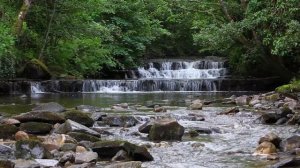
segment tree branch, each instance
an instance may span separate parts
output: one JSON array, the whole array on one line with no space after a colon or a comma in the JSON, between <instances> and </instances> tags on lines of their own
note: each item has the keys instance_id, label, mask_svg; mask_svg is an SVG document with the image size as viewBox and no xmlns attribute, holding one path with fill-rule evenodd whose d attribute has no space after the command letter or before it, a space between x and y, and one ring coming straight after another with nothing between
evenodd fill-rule
<instances>
[{"instance_id":1,"label":"tree branch","mask_svg":"<svg viewBox=\"0 0 300 168\"><path fill-rule=\"evenodd\" d=\"M228 21L233 22L234 22L233 18L230 16L226 5L224 1L225 0L219 0L222 10L228 20Z\"/></svg>"},{"instance_id":2,"label":"tree branch","mask_svg":"<svg viewBox=\"0 0 300 168\"><path fill-rule=\"evenodd\" d=\"M23 23L30 8L33 0L24 0L23 3L23 4L18 15L17 21L15 23L14 28L14 32L16 36L20 36L22 32L23 27Z\"/></svg>"}]
</instances>

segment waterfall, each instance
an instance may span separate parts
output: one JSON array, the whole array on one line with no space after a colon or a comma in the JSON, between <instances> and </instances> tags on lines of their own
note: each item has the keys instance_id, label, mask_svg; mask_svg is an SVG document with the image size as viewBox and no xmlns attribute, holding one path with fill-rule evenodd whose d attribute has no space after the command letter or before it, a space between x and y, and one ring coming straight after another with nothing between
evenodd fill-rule
<instances>
[{"instance_id":1,"label":"waterfall","mask_svg":"<svg viewBox=\"0 0 300 168\"><path fill-rule=\"evenodd\" d=\"M164 60L152 61L141 67L137 68L136 72L131 69L125 79L121 80L83 80L81 83L68 81L68 85L72 85L72 88L66 88L66 84L62 81L52 81L50 86L49 84L45 84L47 87L42 86L41 82L31 82L31 93L56 92L121 92L128 92L167 91L219 91L221 86L222 79L227 76L227 70L224 65L224 61L218 61L203 59L204 60L188 61L177 60L169 61Z\"/></svg>"}]
</instances>

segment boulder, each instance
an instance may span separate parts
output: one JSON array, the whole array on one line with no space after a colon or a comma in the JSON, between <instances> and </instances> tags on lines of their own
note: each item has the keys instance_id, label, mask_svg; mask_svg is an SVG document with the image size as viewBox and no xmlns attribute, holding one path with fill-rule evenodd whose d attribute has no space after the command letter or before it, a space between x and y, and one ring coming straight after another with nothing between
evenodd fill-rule
<instances>
[{"instance_id":1,"label":"boulder","mask_svg":"<svg viewBox=\"0 0 300 168\"><path fill-rule=\"evenodd\" d=\"M14 137L15 133L19 131L19 128L14 125L0 125L0 139L12 139Z\"/></svg>"},{"instance_id":2,"label":"boulder","mask_svg":"<svg viewBox=\"0 0 300 168\"><path fill-rule=\"evenodd\" d=\"M61 158L60 157L59 163L63 165L67 162L69 162L74 163L75 161L75 153L73 152L65 152Z\"/></svg>"},{"instance_id":3,"label":"boulder","mask_svg":"<svg viewBox=\"0 0 300 168\"><path fill-rule=\"evenodd\" d=\"M298 157L294 157L296 158L290 158L282 160L274 165L271 166L271 168L295 168L300 167L300 158Z\"/></svg>"},{"instance_id":4,"label":"boulder","mask_svg":"<svg viewBox=\"0 0 300 168\"><path fill-rule=\"evenodd\" d=\"M197 100L192 101L192 103L189 107L190 110L202 110L203 104L201 100L199 99L195 99Z\"/></svg>"},{"instance_id":5,"label":"boulder","mask_svg":"<svg viewBox=\"0 0 300 168\"><path fill-rule=\"evenodd\" d=\"M100 121L105 117L107 117L107 114L103 112L95 112L91 114L91 118L95 121Z\"/></svg>"},{"instance_id":6,"label":"boulder","mask_svg":"<svg viewBox=\"0 0 300 168\"><path fill-rule=\"evenodd\" d=\"M34 140L20 140L22 141L17 141L15 145L16 147L16 149L15 154L16 158L27 159L41 159L46 158L47 154L47 153L46 149L45 149L40 141Z\"/></svg>"},{"instance_id":7,"label":"boulder","mask_svg":"<svg viewBox=\"0 0 300 168\"><path fill-rule=\"evenodd\" d=\"M36 107L32 109L32 111L41 112L61 112L65 111L65 108L61 105L55 102L48 102L50 103L45 103L41 104Z\"/></svg>"},{"instance_id":8,"label":"boulder","mask_svg":"<svg viewBox=\"0 0 300 168\"><path fill-rule=\"evenodd\" d=\"M64 114L65 115L65 119L69 119L76 122L86 126L88 127L92 127L94 123L94 121L91 117L90 118L88 114L80 111L69 111Z\"/></svg>"},{"instance_id":9,"label":"boulder","mask_svg":"<svg viewBox=\"0 0 300 168\"><path fill-rule=\"evenodd\" d=\"M138 146L134 144L130 143L126 141L98 141L100 142L96 142L92 148L93 151L98 153L98 155L101 159L105 159L110 160L121 150L122 150L126 151L131 159L131 160L138 161L151 161L154 159L153 158L150 153L149 153L145 147Z\"/></svg>"},{"instance_id":10,"label":"boulder","mask_svg":"<svg viewBox=\"0 0 300 168\"><path fill-rule=\"evenodd\" d=\"M44 122L53 124L58 123L63 123L65 121L64 117L56 113L52 112L28 112L12 117L15 119L19 120L21 122Z\"/></svg>"},{"instance_id":11,"label":"boulder","mask_svg":"<svg viewBox=\"0 0 300 168\"><path fill-rule=\"evenodd\" d=\"M249 105L249 103L251 99L251 97L244 95L242 96L240 96L235 99L235 101L238 106Z\"/></svg>"},{"instance_id":12,"label":"boulder","mask_svg":"<svg viewBox=\"0 0 300 168\"><path fill-rule=\"evenodd\" d=\"M106 168L141 168L142 166L142 162L138 161L131 161L129 162L124 162L116 163L103 167Z\"/></svg>"},{"instance_id":13,"label":"boulder","mask_svg":"<svg viewBox=\"0 0 300 168\"><path fill-rule=\"evenodd\" d=\"M89 105L78 105L80 106L76 106L75 109L83 112L91 112L92 113L97 112L101 110L101 108Z\"/></svg>"},{"instance_id":14,"label":"boulder","mask_svg":"<svg viewBox=\"0 0 300 168\"><path fill-rule=\"evenodd\" d=\"M268 112L263 114L262 114L260 118L261 122L264 124L272 124L276 123L279 118L280 120L280 115L276 114L277 113Z\"/></svg>"},{"instance_id":15,"label":"boulder","mask_svg":"<svg viewBox=\"0 0 300 168\"><path fill-rule=\"evenodd\" d=\"M49 151L56 150L60 149L63 145L65 143L66 143L67 138L66 135L62 134L52 134L47 136L43 139L42 143L45 148Z\"/></svg>"},{"instance_id":16,"label":"boulder","mask_svg":"<svg viewBox=\"0 0 300 168\"><path fill-rule=\"evenodd\" d=\"M58 165L56 164L60 163L56 160L52 159L35 159L36 162L42 167L54 167Z\"/></svg>"},{"instance_id":17,"label":"boulder","mask_svg":"<svg viewBox=\"0 0 300 168\"><path fill-rule=\"evenodd\" d=\"M278 93L274 93L274 94L269 95L265 97L266 100L274 102L278 100L280 97Z\"/></svg>"},{"instance_id":18,"label":"boulder","mask_svg":"<svg viewBox=\"0 0 300 168\"><path fill-rule=\"evenodd\" d=\"M287 138L281 141L280 146L281 150L285 152L295 152L293 151L297 148L300 148L300 136L294 135L294 136Z\"/></svg>"},{"instance_id":19,"label":"boulder","mask_svg":"<svg viewBox=\"0 0 300 168\"><path fill-rule=\"evenodd\" d=\"M66 134L70 136L79 142L82 141L86 141L95 142L100 141L100 138L92 135L79 132L70 132Z\"/></svg>"},{"instance_id":20,"label":"boulder","mask_svg":"<svg viewBox=\"0 0 300 168\"><path fill-rule=\"evenodd\" d=\"M116 153L116 155L110 160L113 161L123 161L130 160L127 152L123 150L120 150L120 151Z\"/></svg>"},{"instance_id":21,"label":"boulder","mask_svg":"<svg viewBox=\"0 0 300 168\"><path fill-rule=\"evenodd\" d=\"M78 164L93 162L96 162L98 158L98 154L95 152L85 152L81 153L76 153L75 158L75 163Z\"/></svg>"},{"instance_id":22,"label":"boulder","mask_svg":"<svg viewBox=\"0 0 300 168\"><path fill-rule=\"evenodd\" d=\"M100 137L100 134L97 132L87 127L76 122L69 119L65 122L65 123L60 125L60 126L53 131L56 133L61 134L65 134L71 132L80 132L92 135L98 137Z\"/></svg>"},{"instance_id":23,"label":"boulder","mask_svg":"<svg viewBox=\"0 0 300 168\"><path fill-rule=\"evenodd\" d=\"M9 118L1 120L0 124L5 125L19 125L20 123L21 122L17 120L12 118Z\"/></svg>"},{"instance_id":24,"label":"boulder","mask_svg":"<svg viewBox=\"0 0 300 168\"><path fill-rule=\"evenodd\" d=\"M9 159L13 157L13 149L11 147L4 145L0 144L0 159ZM1 166L1 162L0 164Z\"/></svg>"},{"instance_id":25,"label":"boulder","mask_svg":"<svg viewBox=\"0 0 300 168\"><path fill-rule=\"evenodd\" d=\"M260 144L259 145L256 149L254 154L257 155L268 155L277 153L277 151L276 147L273 143L265 141Z\"/></svg>"},{"instance_id":26,"label":"boulder","mask_svg":"<svg viewBox=\"0 0 300 168\"><path fill-rule=\"evenodd\" d=\"M39 168L42 166L34 160L28 160L20 159L16 159L18 160L13 160L13 161L15 165L15 167L13 168Z\"/></svg>"},{"instance_id":27,"label":"boulder","mask_svg":"<svg viewBox=\"0 0 300 168\"><path fill-rule=\"evenodd\" d=\"M154 141L173 140L181 140L182 137L184 133L184 127L179 124L176 120L170 119L162 119L156 121L151 128L149 134L149 139Z\"/></svg>"},{"instance_id":28,"label":"boulder","mask_svg":"<svg viewBox=\"0 0 300 168\"><path fill-rule=\"evenodd\" d=\"M139 127L138 130L139 132L143 133L147 133L148 134L149 133L151 128L155 122L156 121L148 121L146 122Z\"/></svg>"},{"instance_id":29,"label":"boulder","mask_svg":"<svg viewBox=\"0 0 300 168\"><path fill-rule=\"evenodd\" d=\"M232 108L228 108L226 109L220 113L218 114L222 115L226 115L235 114L239 112L239 108L237 107L230 107Z\"/></svg>"},{"instance_id":30,"label":"boulder","mask_svg":"<svg viewBox=\"0 0 300 168\"><path fill-rule=\"evenodd\" d=\"M21 140L25 140L29 139L29 137L27 133L23 131L18 131L15 135L15 140L17 141Z\"/></svg>"},{"instance_id":31,"label":"boulder","mask_svg":"<svg viewBox=\"0 0 300 168\"><path fill-rule=\"evenodd\" d=\"M260 138L258 143L260 144L264 142L269 142L273 143L276 147L277 148L279 148L281 140L281 138L279 138L276 134L271 132L272 133L269 133L264 136Z\"/></svg>"},{"instance_id":32,"label":"boulder","mask_svg":"<svg viewBox=\"0 0 300 168\"><path fill-rule=\"evenodd\" d=\"M102 120L103 123L110 126L123 127L130 127L134 126L138 123L140 122L133 116L122 115L118 115L116 116L111 116L103 117Z\"/></svg>"},{"instance_id":33,"label":"boulder","mask_svg":"<svg viewBox=\"0 0 300 168\"><path fill-rule=\"evenodd\" d=\"M25 123L22 123L20 126L20 130L30 134L47 134L51 131L53 126L51 124L39 122L29 122Z\"/></svg>"}]
</instances>

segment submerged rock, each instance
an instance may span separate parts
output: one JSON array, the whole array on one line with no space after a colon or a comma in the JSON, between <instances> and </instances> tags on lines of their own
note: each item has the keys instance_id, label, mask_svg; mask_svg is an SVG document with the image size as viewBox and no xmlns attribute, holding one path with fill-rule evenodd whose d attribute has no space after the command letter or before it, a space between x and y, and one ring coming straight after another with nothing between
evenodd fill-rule
<instances>
[{"instance_id":1,"label":"submerged rock","mask_svg":"<svg viewBox=\"0 0 300 168\"><path fill-rule=\"evenodd\" d=\"M138 161L151 161L154 159L153 158L150 153L149 153L145 147L138 146L134 144L124 141L98 141L100 142L96 142L92 148L93 151L98 153L98 156L103 159L111 160L120 150L123 150L127 152L131 160Z\"/></svg>"},{"instance_id":2,"label":"submerged rock","mask_svg":"<svg viewBox=\"0 0 300 168\"><path fill-rule=\"evenodd\" d=\"M64 114L65 115L65 119L69 119L76 122L86 126L88 127L92 127L94 123L94 121L91 117L90 118L88 114L80 111L69 111Z\"/></svg>"},{"instance_id":3,"label":"submerged rock","mask_svg":"<svg viewBox=\"0 0 300 168\"><path fill-rule=\"evenodd\" d=\"M157 120L151 127L149 134L149 139L154 141L171 140L178 140L180 141L184 133L184 127L179 124L176 120L170 119L164 119L160 120Z\"/></svg>"},{"instance_id":4,"label":"submerged rock","mask_svg":"<svg viewBox=\"0 0 300 168\"><path fill-rule=\"evenodd\" d=\"M61 105L55 102L48 102L50 103L45 103L41 104L36 107L32 109L32 111L43 112L61 112L65 111L65 108Z\"/></svg>"},{"instance_id":5,"label":"submerged rock","mask_svg":"<svg viewBox=\"0 0 300 168\"><path fill-rule=\"evenodd\" d=\"M19 128L14 125L0 125L0 139L12 139L14 137L15 133L19 131Z\"/></svg>"},{"instance_id":6,"label":"submerged rock","mask_svg":"<svg viewBox=\"0 0 300 168\"><path fill-rule=\"evenodd\" d=\"M63 123L65 120L66 119L62 116L56 113L52 112L28 112L12 117L15 119L19 120L21 122L44 122L53 124L58 123Z\"/></svg>"},{"instance_id":7,"label":"submerged rock","mask_svg":"<svg viewBox=\"0 0 300 168\"><path fill-rule=\"evenodd\" d=\"M34 140L20 140L22 141L17 141L15 145L16 147L16 149L15 154L16 158L27 159L41 159L46 158L47 152L40 141Z\"/></svg>"},{"instance_id":8,"label":"submerged rock","mask_svg":"<svg viewBox=\"0 0 300 168\"><path fill-rule=\"evenodd\" d=\"M53 126L51 124L39 122L28 122L26 123L22 123L20 126L20 130L30 134L45 134L49 133L52 129Z\"/></svg>"},{"instance_id":9,"label":"submerged rock","mask_svg":"<svg viewBox=\"0 0 300 168\"><path fill-rule=\"evenodd\" d=\"M264 136L260 138L258 143L260 144L264 142L269 142L273 143L278 149L280 146L281 138L279 137L275 134L271 132L272 133L269 133Z\"/></svg>"}]
</instances>

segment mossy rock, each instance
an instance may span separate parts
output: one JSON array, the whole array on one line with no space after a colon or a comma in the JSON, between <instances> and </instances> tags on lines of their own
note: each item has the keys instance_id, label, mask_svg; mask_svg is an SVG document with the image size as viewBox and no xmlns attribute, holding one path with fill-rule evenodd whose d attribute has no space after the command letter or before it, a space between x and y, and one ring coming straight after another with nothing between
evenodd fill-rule
<instances>
[{"instance_id":1,"label":"mossy rock","mask_svg":"<svg viewBox=\"0 0 300 168\"><path fill-rule=\"evenodd\" d=\"M70 136L73 138L77 141L79 142L81 141L85 141L96 142L101 140L100 138L95 136L79 132L70 132L66 134Z\"/></svg>"},{"instance_id":2,"label":"mossy rock","mask_svg":"<svg viewBox=\"0 0 300 168\"><path fill-rule=\"evenodd\" d=\"M68 119L72 120L76 122L86 126L88 127L92 127L94 123L94 120L86 113L80 111L72 110L74 111L69 111L64 114L65 118Z\"/></svg>"},{"instance_id":3,"label":"mossy rock","mask_svg":"<svg viewBox=\"0 0 300 168\"><path fill-rule=\"evenodd\" d=\"M95 143L93 148L91 149L95 152L97 152L99 157L101 158L110 160L113 157L121 150L122 150L126 151L131 159L131 160L138 161L151 161L154 159L153 158L146 148L130 143L126 141L99 141Z\"/></svg>"},{"instance_id":4,"label":"mossy rock","mask_svg":"<svg viewBox=\"0 0 300 168\"><path fill-rule=\"evenodd\" d=\"M19 128L14 125L0 125L0 139L13 139L15 134L15 133L19 131Z\"/></svg>"},{"instance_id":5,"label":"mossy rock","mask_svg":"<svg viewBox=\"0 0 300 168\"><path fill-rule=\"evenodd\" d=\"M273 93L275 94L272 94L268 96L266 96L266 100L274 102L278 100L280 97L278 93Z\"/></svg>"},{"instance_id":6,"label":"mossy rock","mask_svg":"<svg viewBox=\"0 0 300 168\"><path fill-rule=\"evenodd\" d=\"M47 158L47 153L46 149L45 149L40 141L36 140L28 139L30 140L25 140L17 141L15 145L16 148L15 155L17 159L42 159Z\"/></svg>"},{"instance_id":7,"label":"mossy rock","mask_svg":"<svg viewBox=\"0 0 300 168\"><path fill-rule=\"evenodd\" d=\"M176 120L171 120L167 119L165 120L161 120L156 122L151 128L149 134L149 139L153 141L175 140L181 140L184 133L184 127L179 124Z\"/></svg>"},{"instance_id":8,"label":"mossy rock","mask_svg":"<svg viewBox=\"0 0 300 168\"><path fill-rule=\"evenodd\" d=\"M42 122L54 124L59 123L63 123L65 120L66 119L62 116L56 113L52 112L28 112L12 117L15 119L19 120L21 122Z\"/></svg>"},{"instance_id":9,"label":"mossy rock","mask_svg":"<svg viewBox=\"0 0 300 168\"><path fill-rule=\"evenodd\" d=\"M0 168L14 168L15 166L15 165L12 161L8 160L0 160Z\"/></svg>"},{"instance_id":10,"label":"mossy rock","mask_svg":"<svg viewBox=\"0 0 300 168\"><path fill-rule=\"evenodd\" d=\"M53 126L51 124L39 122L28 122L26 123L22 123L20 126L20 130L30 134L46 134L50 132L52 130Z\"/></svg>"}]
</instances>

